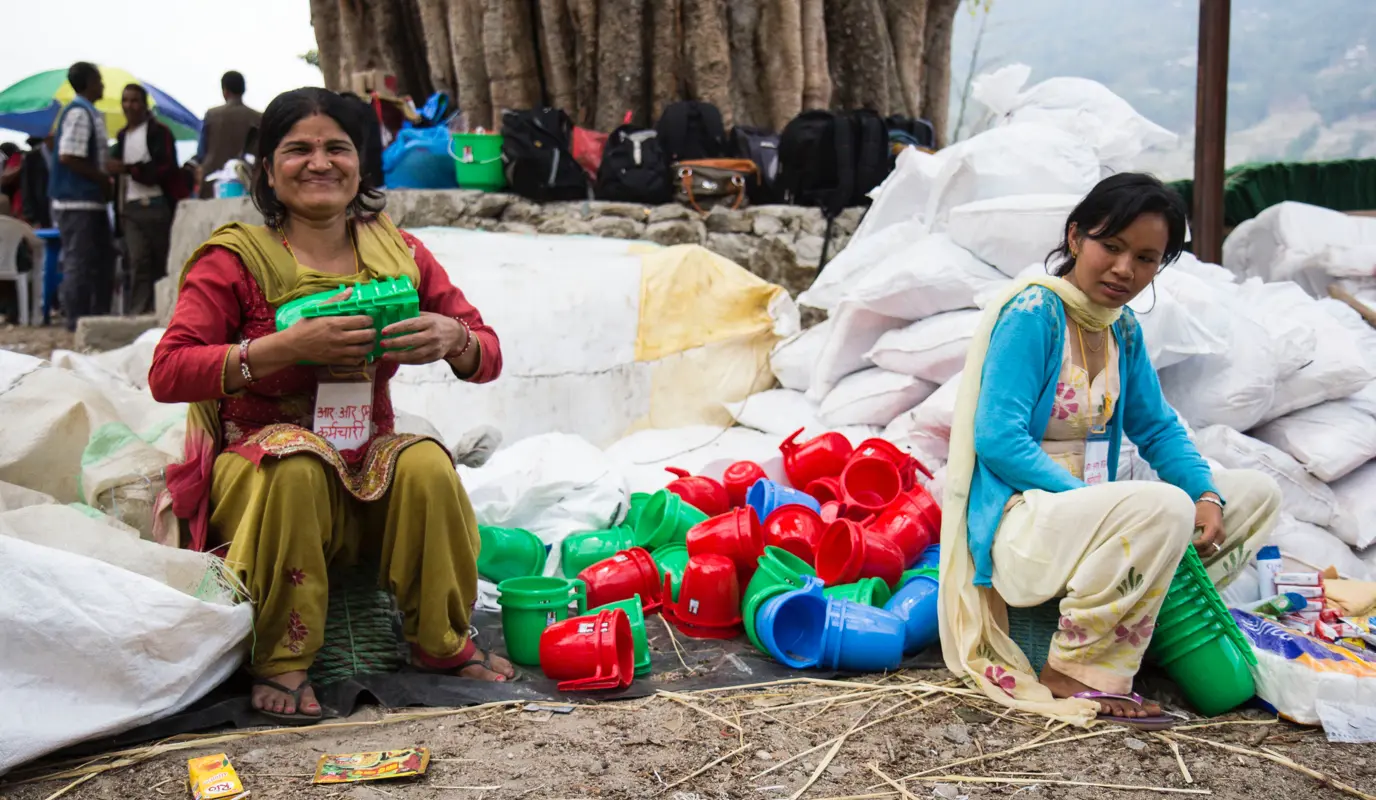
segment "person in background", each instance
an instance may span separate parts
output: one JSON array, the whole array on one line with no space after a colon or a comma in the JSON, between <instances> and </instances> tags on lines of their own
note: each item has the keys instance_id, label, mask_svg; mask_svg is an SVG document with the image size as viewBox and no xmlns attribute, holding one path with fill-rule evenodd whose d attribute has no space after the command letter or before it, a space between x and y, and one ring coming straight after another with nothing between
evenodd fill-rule
<instances>
[{"instance_id":1,"label":"person in background","mask_svg":"<svg viewBox=\"0 0 1376 800\"><path fill-rule=\"evenodd\" d=\"M208 110L204 118L196 159L201 175L200 198L214 198L213 185L206 178L219 170L231 159L240 157L248 151L250 134L259 124L262 114L244 104L243 99L246 89L244 76L236 71L229 71L222 76L221 85L225 104Z\"/></svg>"},{"instance_id":2,"label":"person in background","mask_svg":"<svg viewBox=\"0 0 1376 800\"><path fill-rule=\"evenodd\" d=\"M30 149L23 157L20 176L20 189L22 197L22 206L20 216L37 229L52 228L52 218L48 192L48 186L50 170L48 166L53 146L51 138L29 137L28 142Z\"/></svg>"},{"instance_id":3,"label":"person in background","mask_svg":"<svg viewBox=\"0 0 1376 800\"><path fill-rule=\"evenodd\" d=\"M68 70L68 80L77 96L61 113L58 120L56 157L50 165L49 192L53 215L61 237L63 277L60 294L67 330L74 331L81 316L108 314L111 305L115 254L107 207L114 184L104 169L109 139L103 113L98 112L94 104L104 93L103 79L97 67L87 62L76 62Z\"/></svg>"},{"instance_id":4,"label":"person in background","mask_svg":"<svg viewBox=\"0 0 1376 800\"><path fill-rule=\"evenodd\" d=\"M177 163L174 137L170 129L152 117L149 111L147 90L135 82L123 88L121 105L128 124L119 132L106 169L121 185L116 200L117 228L123 233L129 261L130 288L124 311L131 315L150 314L154 309L154 283L166 274L170 235L175 203L187 195Z\"/></svg>"},{"instance_id":5,"label":"person in background","mask_svg":"<svg viewBox=\"0 0 1376 800\"><path fill-rule=\"evenodd\" d=\"M6 197L4 204L9 214L17 217L21 216L22 203L20 177L22 167L23 155L18 146L10 142L0 143L0 194Z\"/></svg>"}]
</instances>

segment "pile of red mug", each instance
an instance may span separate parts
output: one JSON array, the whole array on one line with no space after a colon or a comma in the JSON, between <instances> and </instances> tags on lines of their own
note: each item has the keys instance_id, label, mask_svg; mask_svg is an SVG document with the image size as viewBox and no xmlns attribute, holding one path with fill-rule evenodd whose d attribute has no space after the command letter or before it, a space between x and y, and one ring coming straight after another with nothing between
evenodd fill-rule
<instances>
[{"instance_id":1,"label":"pile of red mug","mask_svg":"<svg viewBox=\"0 0 1376 800\"><path fill-rule=\"evenodd\" d=\"M895 589L903 572L916 563L928 546L939 542L941 509L917 478L918 472L932 476L919 461L886 440L873 438L855 447L840 433L828 433L798 444L799 430L780 444L789 487L769 481L759 463L738 461L726 470L721 481L672 469L679 477L666 488L711 517L687 532L688 563L682 579L681 603L674 601L667 589L662 593L664 616L690 637L727 638L741 633L740 600L766 546L780 547L812 565L825 586L841 585L876 576ZM709 586L710 603L700 597Z\"/></svg>"}]
</instances>

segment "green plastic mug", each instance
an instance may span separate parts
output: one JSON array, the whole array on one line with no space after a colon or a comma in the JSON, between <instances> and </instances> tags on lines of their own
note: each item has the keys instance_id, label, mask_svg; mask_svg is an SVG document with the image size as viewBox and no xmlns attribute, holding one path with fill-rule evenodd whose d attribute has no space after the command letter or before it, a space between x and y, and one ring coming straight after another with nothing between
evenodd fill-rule
<instances>
[{"instance_id":1,"label":"green plastic mug","mask_svg":"<svg viewBox=\"0 0 1376 800\"><path fill-rule=\"evenodd\" d=\"M583 580L538 576L512 578L498 584L498 603L501 608L502 629L508 656L515 663L527 666L539 665L539 648L540 638L546 628L570 617L570 605L577 607L576 616L586 613L586 587Z\"/></svg>"},{"instance_id":2,"label":"green plastic mug","mask_svg":"<svg viewBox=\"0 0 1376 800\"><path fill-rule=\"evenodd\" d=\"M608 603L588 611L585 616L594 616L598 613L605 610L620 609L625 611L630 622L634 644L634 674L638 677L649 674L652 670L644 613L639 594L635 594L632 598L612 603Z\"/></svg>"},{"instance_id":3,"label":"green plastic mug","mask_svg":"<svg viewBox=\"0 0 1376 800\"><path fill-rule=\"evenodd\" d=\"M481 545L477 562L477 570L479 575L494 583L500 583L511 578L537 576L543 572L547 556L545 545L535 534L522 529L479 526Z\"/></svg>"},{"instance_id":4,"label":"green plastic mug","mask_svg":"<svg viewBox=\"0 0 1376 800\"><path fill-rule=\"evenodd\" d=\"M872 577L862 579L854 583L834 586L824 590L823 595L829 599L833 598L850 600L854 602L882 609L892 596L891 590L881 578Z\"/></svg>"},{"instance_id":5,"label":"green plastic mug","mask_svg":"<svg viewBox=\"0 0 1376 800\"><path fill-rule=\"evenodd\" d=\"M570 578L576 577L585 568L634 546L634 538L632 528L623 525L611 529L573 534L565 538L561 545L561 569L564 576Z\"/></svg>"},{"instance_id":6,"label":"green plastic mug","mask_svg":"<svg viewBox=\"0 0 1376 800\"><path fill-rule=\"evenodd\" d=\"M677 602L680 583L689 558L688 552L685 545L669 545L657 549L651 556L663 575L669 577L673 600Z\"/></svg>"},{"instance_id":7,"label":"green plastic mug","mask_svg":"<svg viewBox=\"0 0 1376 800\"><path fill-rule=\"evenodd\" d=\"M640 513L635 528L635 545L650 550L672 544L686 544L686 533L694 526L708 519L707 515L681 500L677 495L664 489L652 495Z\"/></svg>"},{"instance_id":8,"label":"green plastic mug","mask_svg":"<svg viewBox=\"0 0 1376 800\"><path fill-rule=\"evenodd\" d=\"M806 588L805 577L816 577L815 570L802 559L784 549L772 546L764 548L764 553L757 561L758 567L748 584L744 593L745 603L767 587L779 586L787 590Z\"/></svg>"}]
</instances>

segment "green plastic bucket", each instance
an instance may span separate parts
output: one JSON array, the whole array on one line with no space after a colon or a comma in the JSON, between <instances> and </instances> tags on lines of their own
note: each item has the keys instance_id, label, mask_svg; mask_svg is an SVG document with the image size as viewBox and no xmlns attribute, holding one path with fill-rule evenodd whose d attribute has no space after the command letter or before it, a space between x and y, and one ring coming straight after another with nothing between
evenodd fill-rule
<instances>
[{"instance_id":1,"label":"green plastic bucket","mask_svg":"<svg viewBox=\"0 0 1376 800\"><path fill-rule=\"evenodd\" d=\"M650 497L637 520L635 531L636 546L650 550L670 544L685 544L687 532L694 526L708 519L707 515L681 500L677 495L662 489Z\"/></svg>"},{"instance_id":2,"label":"green plastic bucket","mask_svg":"<svg viewBox=\"0 0 1376 800\"><path fill-rule=\"evenodd\" d=\"M806 588L805 576L816 577L815 570L802 559L784 549L768 545L757 562L758 567L745 589L743 606L753 597L770 587L779 586L786 590Z\"/></svg>"},{"instance_id":3,"label":"green plastic bucket","mask_svg":"<svg viewBox=\"0 0 1376 800\"><path fill-rule=\"evenodd\" d=\"M1168 626L1157 626L1149 646L1149 653L1158 660L1162 654L1171 652L1173 648L1192 645L1224 634L1224 626L1209 614L1201 614L1192 620Z\"/></svg>"},{"instance_id":4,"label":"green plastic bucket","mask_svg":"<svg viewBox=\"0 0 1376 800\"><path fill-rule=\"evenodd\" d=\"M461 189L473 189L488 192L500 191L507 186L502 157L503 137L499 134L454 133L451 142L451 154L455 162L455 174L458 185Z\"/></svg>"},{"instance_id":5,"label":"green plastic bucket","mask_svg":"<svg viewBox=\"0 0 1376 800\"><path fill-rule=\"evenodd\" d=\"M541 575L545 566L547 553L544 543L534 533L521 529L479 526L481 546L477 562L477 570L479 575L494 583L499 583L512 578Z\"/></svg>"},{"instance_id":6,"label":"green plastic bucket","mask_svg":"<svg viewBox=\"0 0 1376 800\"><path fill-rule=\"evenodd\" d=\"M1221 635L1160 663L1165 671L1179 687L1185 699L1203 716L1215 716L1228 712L1249 700L1255 693L1255 683L1249 668L1247 655L1227 636Z\"/></svg>"},{"instance_id":7,"label":"green plastic bucket","mask_svg":"<svg viewBox=\"0 0 1376 800\"><path fill-rule=\"evenodd\" d=\"M663 575L670 578L672 597L675 602L678 598L680 583L689 558L688 552L685 545L669 545L657 549L651 556Z\"/></svg>"},{"instance_id":8,"label":"green plastic bucket","mask_svg":"<svg viewBox=\"0 0 1376 800\"><path fill-rule=\"evenodd\" d=\"M904 571L901 576L897 586L900 588L912 580L920 576L929 578L934 581L939 581L939 570L935 567L919 567Z\"/></svg>"},{"instance_id":9,"label":"green plastic bucket","mask_svg":"<svg viewBox=\"0 0 1376 800\"><path fill-rule=\"evenodd\" d=\"M561 570L564 576L570 578L576 577L582 570L619 552L634 546L632 529L624 525L611 529L573 534L565 538L561 545Z\"/></svg>"},{"instance_id":10,"label":"green plastic bucket","mask_svg":"<svg viewBox=\"0 0 1376 800\"><path fill-rule=\"evenodd\" d=\"M635 594L632 598L600 606L589 610L585 616L593 616L604 610L621 609L626 613L630 622L634 644L634 673L637 677L650 674L652 670L644 613L639 594Z\"/></svg>"},{"instance_id":11,"label":"green plastic bucket","mask_svg":"<svg viewBox=\"0 0 1376 800\"><path fill-rule=\"evenodd\" d=\"M547 627L570 617L569 606L576 605L578 615L586 613L586 586L581 580L552 577L519 577L506 580L498 584L498 603L501 608L502 629L508 656L515 663L527 666L539 665L539 644L541 635Z\"/></svg>"},{"instance_id":12,"label":"green plastic bucket","mask_svg":"<svg viewBox=\"0 0 1376 800\"><path fill-rule=\"evenodd\" d=\"M892 596L891 590L882 579L875 577L862 579L854 583L834 586L824 590L823 595L829 599L844 599L882 609Z\"/></svg>"},{"instance_id":13,"label":"green plastic bucket","mask_svg":"<svg viewBox=\"0 0 1376 800\"><path fill-rule=\"evenodd\" d=\"M651 494L637 492L630 495L627 513L621 525L634 529L641 513L652 496Z\"/></svg>"}]
</instances>

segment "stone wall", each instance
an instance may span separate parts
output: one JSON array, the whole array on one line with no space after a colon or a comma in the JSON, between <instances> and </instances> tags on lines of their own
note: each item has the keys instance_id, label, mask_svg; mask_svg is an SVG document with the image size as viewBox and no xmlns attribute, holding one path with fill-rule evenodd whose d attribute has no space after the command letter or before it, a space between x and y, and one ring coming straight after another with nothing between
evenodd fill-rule
<instances>
[{"instance_id":1,"label":"stone wall","mask_svg":"<svg viewBox=\"0 0 1376 800\"><path fill-rule=\"evenodd\" d=\"M736 211L716 209L704 215L677 204L653 206L597 201L539 204L515 196L458 190L389 191L386 210L400 227L414 228L437 226L526 234L584 235L650 241L665 245L699 244L735 262L768 281L784 286L795 296L810 285L818 269L826 223L818 209L789 206L759 206ZM246 198L185 201L179 205L172 232L168 276L158 286L158 318L169 319L181 266L220 224L235 221L261 223L261 217ZM840 252L856 228L864 210L858 208L846 210L835 222L829 254Z\"/></svg>"}]
</instances>

